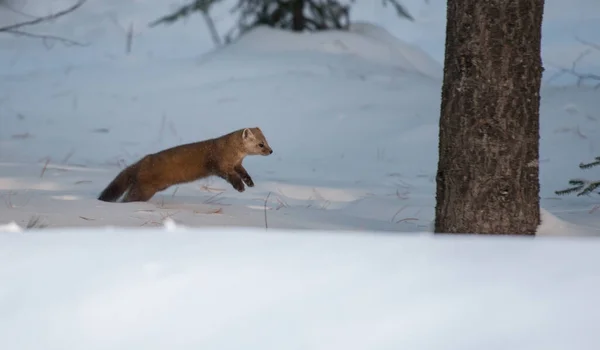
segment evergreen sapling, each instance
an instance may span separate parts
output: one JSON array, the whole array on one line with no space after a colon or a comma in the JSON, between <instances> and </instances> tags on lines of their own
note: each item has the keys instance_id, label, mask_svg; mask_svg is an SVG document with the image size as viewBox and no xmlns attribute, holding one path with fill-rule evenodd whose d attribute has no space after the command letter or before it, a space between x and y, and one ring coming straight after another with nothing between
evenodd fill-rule
<instances>
[{"instance_id":1,"label":"evergreen sapling","mask_svg":"<svg viewBox=\"0 0 600 350\"><path fill-rule=\"evenodd\" d=\"M554 192L558 195L563 195L571 193L578 192L577 196L587 195L596 190L600 185L600 180L594 181L590 181L582 179L573 179L568 182L571 187L561 190ZM582 169L589 169L598 165L600 165L600 156L597 156L593 162L587 163L580 163L579 167Z\"/></svg>"}]
</instances>

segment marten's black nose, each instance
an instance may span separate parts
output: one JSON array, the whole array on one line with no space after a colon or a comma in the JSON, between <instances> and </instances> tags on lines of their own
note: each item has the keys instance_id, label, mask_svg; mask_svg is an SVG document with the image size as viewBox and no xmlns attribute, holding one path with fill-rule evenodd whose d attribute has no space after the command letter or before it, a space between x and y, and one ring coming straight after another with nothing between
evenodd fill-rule
<instances>
[{"instance_id":1,"label":"marten's black nose","mask_svg":"<svg viewBox=\"0 0 600 350\"><path fill-rule=\"evenodd\" d=\"M270 149L269 154L272 154L273 152L273 150L271 150Z\"/></svg>"}]
</instances>

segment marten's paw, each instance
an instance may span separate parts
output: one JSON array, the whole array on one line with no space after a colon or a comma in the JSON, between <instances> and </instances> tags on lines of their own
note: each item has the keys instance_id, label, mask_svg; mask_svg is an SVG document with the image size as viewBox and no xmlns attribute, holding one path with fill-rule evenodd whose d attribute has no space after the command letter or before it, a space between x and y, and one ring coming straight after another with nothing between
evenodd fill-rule
<instances>
[{"instance_id":1,"label":"marten's paw","mask_svg":"<svg viewBox=\"0 0 600 350\"><path fill-rule=\"evenodd\" d=\"M237 181L232 184L233 188L239 192L244 192L245 190L244 184L241 181L237 182Z\"/></svg>"},{"instance_id":2,"label":"marten's paw","mask_svg":"<svg viewBox=\"0 0 600 350\"><path fill-rule=\"evenodd\" d=\"M249 177L247 177L243 179L245 183L248 187L254 187L254 185L253 180Z\"/></svg>"},{"instance_id":3,"label":"marten's paw","mask_svg":"<svg viewBox=\"0 0 600 350\"><path fill-rule=\"evenodd\" d=\"M229 174L226 179L231 184L233 188L239 192L244 192L245 188L244 189L244 184L242 179L239 175L234 173L235 174Z\"/></svg>"}]
</instances>

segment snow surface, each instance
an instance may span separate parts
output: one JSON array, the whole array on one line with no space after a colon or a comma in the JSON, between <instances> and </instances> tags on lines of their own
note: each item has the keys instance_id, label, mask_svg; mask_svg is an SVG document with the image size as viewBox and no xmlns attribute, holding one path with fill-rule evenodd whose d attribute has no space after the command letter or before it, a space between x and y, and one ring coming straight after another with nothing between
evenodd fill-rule
<instances>
[{"instance_id":1,"label":"snow surface","mask_svg":"<svg viewBox=\"0 0 600 350\"><path fill-rule=\"evenodd\" d=\"M430 235L433 216L445 14L444 1L406 1L417 22L398 20L390 9L359 1L352 15L357 21L350 32L295 34L260 28L224 49L212 50L209 36L199 16L171 26L149 29L144 26L169 9L169 4L158 0L90 0L80 11L36 30L90 43L86 47L45 47L37 41L0 35L0 337L4 349L166 349L332 349L597 349L600 343L597 333L598 243L592 236L600 235L600 202L597 197L554 196L572 177L598 178L596 169L583 172L576 166L599 155L599 90L554 78L557 67L567 67L585 48L574 37L592 41L600 28L600 9L597 0L566 2L547 0L544 21L543 56L546 69L542 91L540 152L542 221L536 240L519 237L434 237ZM147 153L253 126L261 127L275 152L269 157L248 157L244 163L257 185L240 194L219 178L169 188L146 203L104 203L95 199L121 168ZM39 14L71 4L71 1L27 1L25 10ZM215 22L223 34L233 22L224 4L215 8ZM133 53L125 56L123 28L135 23ZM598 74L597 51L581 61L581 70ZM19 18L0 11L0 24Z\"/></svg>"},{"instance_id":2,"label":"snow surface","mask_svg":"<svg viewBox=\"0 0 600 350\"><path fill-rule=\"evenodd\" d=\"M22 234L0 234L0 337L4 349L182 349L325 349L424 349L596 350L600 344L598 332L600 277L598 272L600 240L585 238L557 239L445 237L338 232L294 232L218 229L202 231L173 227L169 232L158 229L127 229L101 230L73 229L29 231Z\"/></svg>"}]
</instances>

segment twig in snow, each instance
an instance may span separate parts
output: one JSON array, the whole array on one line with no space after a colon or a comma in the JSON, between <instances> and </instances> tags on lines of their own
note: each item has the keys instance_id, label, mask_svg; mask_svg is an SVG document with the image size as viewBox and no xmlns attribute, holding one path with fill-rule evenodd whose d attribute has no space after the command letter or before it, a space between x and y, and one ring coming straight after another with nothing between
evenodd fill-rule
<instances>
[{"instance_id":1,"label":"twig in snow","mask_svg":"<svg viewBox=\"0 0 600 350\"><path fill-rule=\"evenodd\" d=\"M11 192L13 191L8 191L6 196L5 203L6 204L8 208L13 209L14 207L13 203L12 202L12 198L11 198L13 193Z\"/></svg>"},{"instance_id":2,"label":"twig in snow","mask_svg":"<svg viewBox=\"0 0 600 350\"><path fill-rule=\"evenodd\" d=\"M66 9L46 16L36 17L28 15L31 19L30 20L0 27L0 32L8 33L14 35L32 38L42 39L46 47L49 47L48 41L57 41L69 46L77 45L78 46L86 46L87 44L64 38L52 35L35 34L21 30L24 27L36 25L45 22L49 22L70 13L74 11L84 4L87 0L78 0L74 5Z\"/></svg>"},{"instance_id":3,"label":"twig in snow","mask_svg":"<svg viewBox=\"0 0 600 350\"><path fill-rule=\"evenodd\" d=\"M399 189L396 189L396 197L397 195L398 199L403 200L409 199L409 197L410 191L407 189L400 193Z\"/></svg>"},{"instance_id":4,"label":"twig in snow","mask_svg":"<svg viewBox=\"0 0 600 350\"><path fill-rule=\"evenodd\" d=\"M174 211L176 212L168 213L162 213L164 212L159 213L161 216L162 221L163 221L168 218L171 218L171 220L173 216L181 212L179 211Z\"/></svg>"},{"instance_id":5,"label":"twig in snow","mask_svg":"<svg viewBox=\"0 0 600 350\"><path fill-rule=\"evenodd\" d=\"M207 184L202 184L204 185L200 185L200 189L204 191L211 192L223 192L226 190L222 188L217 188L208 186Z\"/></svg>"},{"instance_id":6,"label":"twig in snow","mask_svg":"<svg viewBox=\"0 0 600 350\"><path fill-rule=\"evenodd\" d=\"M11 137L11 138L16 139L26 139L32 137L32 135L28 132L20 134L13 134Z\"/></svg>"},{"instance_id":7,"label":"twig in snow","mask_svg":"<svg viewBox=\"0 0 600 350\"><path fill-rule=\"evenodd\" d=\"M576 135L583 139L587 139L587 136L582 133L581 130L580 126L578 124L575 132L576 134Z\"/></svg>"},{"instance_id":8,"label":"twig in snow","mask_svg":"<svg viewBox=\"0 0 600 350\"><path fill-rule=\"evenodd\" d=\"M48 49L52 47L49 43L51 41L57 41L62 43L67 46L87 46L87 44L53 35L40 34L36 34L22 31L18 30L9 30L5 31L16 36L20 36L25 37L41 39L44 45Z\"/></svg>"},{"instance_id":9,"label":"twig in snow","mask_svg":"<svg viewBox=\"0 0 600 350\"><path fill-rule=\"evenodd\" d=\"M29 220L26 226L26 229L39 228L44 228L48 226L47 224L41 223L40 224L41 217L38 215L33 215Z\"/></svg>"},{"instance_id":10,"label":"twig in snow","mask_svg":"<svg viewBox=\"0 0 600 350\"><path fill-rule=\"evenodd\" d=\"M164 224L164 220L168 219L166 218L171 218L172 220L172 217L180 212L181 211L177 211L172 213L167 213L159 212L160 217L161 215L161 220L160 222L153 219L150 219L141 224L140 226L144 226L148 224L152 224L154 226L159 226Z\"/></svg>"},{"instance_id":11,"label":"twig in snow","mask_svg":"<svg viewBox=\"0 0 600 350\"><path fill-rule=\"evenodd\" d=\"M582 44L594 49L598 51L600 51L600 44L592 43L582 39L578 37L576 37L576 40L580 42Z\"/></svg>"},{"instance_id":12,"label":"twig in snow","mask_svg":"<svg viewBox=\"0 0 600 350\"><path fill-rule=\"evenodd\" d=\"M206 200L205 199L204 203L209 204L214 202L213 199L217 197L223 193L224 192L219 192L214 195L210 197Z\"/></svg>"},{"instance_id":13,"label":"twig in snow","mask_svg":"<svg viewBox=\"0 0 600 350\"><path fill-rule=\"evenodd\" d=\"M50 160L50 158L49 156L46 160L46 161L40 175L40 178L42 178L47 168L48 164Z\"/></svg>"},{"instance_id":14,"label":"twig in snow","mask_svg":"<svg viewBox=\"0 0 600 350\"><path fill-rule=\"evenodd\" d=\"M264 204L264 214L265 226L265 230L268 230L267 211L267 203L269 198L271 194L271 192L269 192L265 199Z\"/></svg>"},{"instance_id":15,"label":"twig in snow","mask_svg":"<svg viewBox=\"0 0 600 350\"><path fill-rule=\"evenodd\" d=\"M548 79L548 83L559 77L565 74L571 75L577 79L577 86L579 87L583 82L592 80L593 81L599 81L598 83L594 85L594 89L600 89L600 83L600 75L589 73L581 73L577 71L577 64L584 58L588 55L592 53L592 49L600 50L600 45L585 42L580 39L577 40L582 43L592 48L587 50L586 50L579 55L572 63L570 68L560 68L558 72Z\"/></svg>"},{"instance_id":16,"label":"twig in snow","mask_svg":"<svg viewBox=\"0 0 600 350\"><path fill-rule=\"evenodd\" d=\"M132 49L133 38L140 34L138 33L134 33L134 26L133 22L130 22L128 27L126 30L124 26L122 26L118 19L116 15L115 16L114 14L109 16L111 20L126 36L126 43L125 52L128 56L131 53Z\"/></svg>"},{"instance_id":17,"label":"twig in snow","mask_svg":"<svg viewBox=\"0 0 600 350\"><path fill-rule=\"evenodd\" d=\"M277 189L280 194L272 193L273 194L276 201L277 201L278 205L275 209L276 210L278 210L285 207L285 208L289 207L289 204L283 199L282 198L282 191L279 189ZM262 201L265 199L261 198L255 198L252 200L258 200Z\"/></svg>"},{"instance_id":18,"label":"twig in snow","mask_svg":"<svg viewBox=\"0 0 600 350\"><path fill-rule=\"evenodd\" d=\"M222 214L223 210L222 208L216 208L218 209L211 210L207 212L204 212L196 210L193 212L196 214Z\"/></svg>"},{"instance_id":19,"label":"twig in snow","mask_svg":"<svg viewBox=\"0 0 600 350\"><path fill-rule=\"evenodd\" d=\"M161 144L162 144L163 138L166 122L166 115L163 111L161 119L161 124L159 130L158 138L156 142L156 143Z\"/></svg>"},{"instance_id":20,"label":"twig in snow","mask_svg":"<svg viewBox=\"0 0 600 350\"><path fill-rule=\"evenodd\" d=\"M88 180L80 180L75 182L76 185L86 183L92 183L92 181Z\"/></svg>"},{"instance_id":21,"label":"twig in snow","mask_svg":"<svg viewBox=\"0 0 600 350\"><path fill-rule=\"evenodd\" d=\"M72 157L75 152L75 151L73 148L65 157L62 161L63 164L67 165L68 160Z\"/></svg>"},{"instance_id":22,"label":"twig in snow","mask_svg":"<svg viewBox=\"0 0 600 350\"><path fill-rule=\"evenodd\" d=\"M182 142L183 138L179 136L176 130L175 125L172 121L169 121L169 128L171 132L173 135L174 136L179 139L180 142Z\"/></svg>"},{"instance_id":23,"label":"twig in snow","mask_svg":"<svg viewBox=\"0 0 600 350\"><path fill-rule=\"evenodd\" d=\"M391 220L391 222L394 222L396 217L397 217L397 215L405 209L409 205L405 205L399 209L393 216Z\"/></svg>"},{"instance_id":24,"label":"twig in snow","mask_svg":"<svg viewBox=\"0 0 600 350\"><path fill-rule=\"evenodd\" d=\"M53 14L47 15L49 16L38 17L31 20L18 23L2 27L0 27L0 32L15 30L22 28L22 27L35 25L40 23L50 21L67 14L74 11L85 3L85 0L80 0L72 6L62 11L57 12Z\"/></svg>"},{"instance_id":25,"label":"twig in snow","mask_svg":"<svg viewBox=\"0 0 600 350\"><path fill-rule=\"evenodd\" d=\"M308 196L310 197L306 200L308 201L309 201L309 202L314 200L312 196ZM305 207L307 208L309 208L314 204L310 203Z\"/></svg>"},{"instance_id":26,"label":"twig in snow","mask_svg":"<svg viewBox=\"0 0 600 350\"><path fill-rule=\"evenodd\" d=\"M414 220L418 221L418 218L403 218L405 219L401 219L395 222L398 223L406 221L416 221Z\"/></svg>"},{"instance_id":27,"label":"twig in snow","mask_svg":"<svg viewBox=\"0 0 600 350\"><path fill-rule=\"evenodd\" d=\"M288 207L287 203L284 201L278 196L276 196L276 200L278 201L279 205L275 210L278 210L282 208L283 207Z\"/></svg>"}]
</instances>

